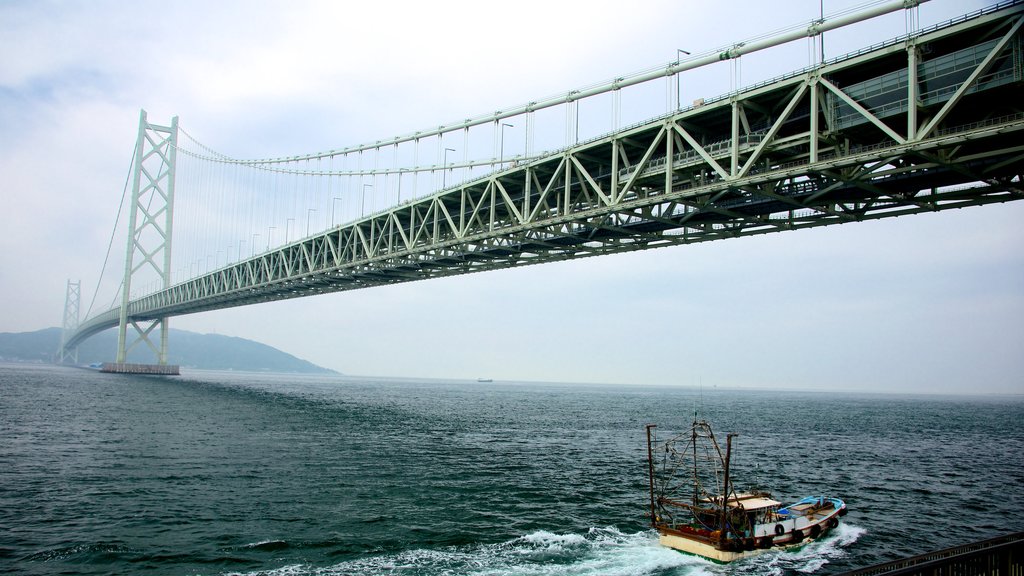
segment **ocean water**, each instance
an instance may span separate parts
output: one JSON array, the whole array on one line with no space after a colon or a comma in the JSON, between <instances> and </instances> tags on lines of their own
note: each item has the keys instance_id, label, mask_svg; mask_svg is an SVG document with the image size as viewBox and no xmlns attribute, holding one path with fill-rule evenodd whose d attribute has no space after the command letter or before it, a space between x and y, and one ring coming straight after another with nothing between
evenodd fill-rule
<instances>
[{"instance_id":1,"label":"ocean water","mask_svg":"<svg viewBox=\"0 0 1024 576\"><path fill-rule=\"evenodd\" d=\"M0 573L28 574L337 575L748 575L827 574L1024 529L1024 398L898 396L626 386L457 382L192 372L178 378L129 377L58 367L0 365ZM767 487L783 501L826 492L846 499L851 511L829 537L793 551L773 552L724 567L660 547L647 523L645 423L657 423L662 434L687 426L697 408L719 434L735 432L733 475L739 484Z\"/></svg>"}]
</instances>

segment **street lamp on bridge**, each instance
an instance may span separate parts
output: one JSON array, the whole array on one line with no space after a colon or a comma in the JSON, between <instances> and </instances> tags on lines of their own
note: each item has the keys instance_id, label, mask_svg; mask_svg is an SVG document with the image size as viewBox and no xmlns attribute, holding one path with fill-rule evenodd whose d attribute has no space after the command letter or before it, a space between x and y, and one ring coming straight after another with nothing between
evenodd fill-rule
<instances>
[{"instance_id":1,"label":"street lamp on bridge","mask_svg":"<svg viewBox=\"0 0 1024 576\"><path fill-rule=\"evenodd\" d=\"M308 237L310 234L310 228L311 216L313 212L317 212L317 208L310 208L307 212L307 229L306 236Z\"/></svg>"},{"instance_id":2,"label":"street lamp on bridge","mask_svg":"<svg viewBox=\"0 0 1024 576\"><path fill-rule=\"evenodd\" d=\"M507 127L514 127L514 125L507 123L502 123L501 126L500 152L499 155L499 163L503 164L504 158L504 154L503 150L504 146L504 129Z\"/></svg>"},{"instance_id":3,"label":"street lamp on bridge","mask_svg":"<svg viewBox=\"0 0 1024 576\"><path fill-rule=\"evenodd\" d=\"M454 152L457 150L450 148L444 148L444 160L442 168L442 174L443 178L442 185L442 189L446 188L446 183L447 165L448 167L447 158L447 154L449 151Z\"/></svg>"},{"instance_id":4,"label":"street lamp on bridge","mask_svg":"<svg viewBox=\"0 0 1024 576\"><path fill-rule=\"evenodd\" d=\"M374 184L367 184L363 183L363 192L361 202L361 216L365 216L365 208L366 190L368 187L372 189Z\"/></svg>"},{"instance_id":5,"label":"street lamp on bridge","mask_svg":"<svg viewBox=\"0 0 1024 576\"><path fill-rule=\"evenodd\" d=\"M681 73L677 71L676 73L677 83L677 111L681 110L681 78L680 80ZM685 54L689 56L691 53L687 51L681 49L677 49L677 59L675 63L676 66L679 66L681 59L681 55Z\"/></svg>"}]
</instances>

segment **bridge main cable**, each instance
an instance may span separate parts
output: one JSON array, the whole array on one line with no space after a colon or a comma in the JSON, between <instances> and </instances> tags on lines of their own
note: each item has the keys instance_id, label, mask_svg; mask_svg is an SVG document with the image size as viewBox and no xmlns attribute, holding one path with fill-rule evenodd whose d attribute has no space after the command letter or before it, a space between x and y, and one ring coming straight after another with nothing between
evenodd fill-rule
<instances>
[{"instance_id":1,"label":"bridge main cable","mask_svg":"<svg viewBox=\"0 0 1024 576\"><path fill-rule=\"evenodd\" d=\"M416 141L421 139L482 125L565 104L644 83L659 78L672 76L676 74L790 42L802 38L810 38L832 30L897 11L916 7L930 0L892 0L869 9L828 20L824 18L811 21L809 26L750 43L740 42L725 50L715 50L707 54L670 64L666 67L626 77L617 78L609 82L588 88L570 91L566 94L530 103L506 110L499 110L490 115L467 119L462 122L419 131L390 139L363 144L347 148L287 157L241 160L222 158L221 162L254 165L289 163L327 158L338 155L377 149L384 146Z\"/></svg>"}]
</instances>

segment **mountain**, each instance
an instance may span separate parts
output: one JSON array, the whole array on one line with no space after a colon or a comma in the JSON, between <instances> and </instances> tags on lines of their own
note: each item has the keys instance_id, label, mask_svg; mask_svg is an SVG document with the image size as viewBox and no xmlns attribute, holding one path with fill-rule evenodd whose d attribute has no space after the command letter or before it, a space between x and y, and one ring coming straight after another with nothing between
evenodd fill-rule
<instances>
[{"instance_id":1,"label":"mountain","mask_svg":"<svg viewBox=\"0 0 1024 576\"><path fill-rule=\"evenodd\" d=\"M214 334L203 334L171 329L168 363L193 368L215 370L231 370L329 374L334 372L271 347L251 340ZM52 362L60 342L61 328L49 328L33 332L13 333L0 333L0 361L15 362ZM84 365L93 363L113 361L117 344L117 330L111 329L87 339L79 348L78 363ZM129 353L128 362L153 363L153 355L143 343Z\"/></svg>"}]
</instances>

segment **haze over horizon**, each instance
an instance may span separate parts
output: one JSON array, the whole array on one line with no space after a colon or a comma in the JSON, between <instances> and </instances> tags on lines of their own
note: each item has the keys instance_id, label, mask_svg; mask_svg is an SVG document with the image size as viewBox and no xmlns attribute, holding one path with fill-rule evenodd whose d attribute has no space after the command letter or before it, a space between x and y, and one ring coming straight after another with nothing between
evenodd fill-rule
<instances>
[{"instance_id":1,"label":"haze over horizon","mask_svg":"<svg viewBox=\"0 0 1024 576\"><path fill-rule=\"evenodd\" d=\"M200 141L240 158L285 156L370 142L537 99L673 61L679 48L698 53L819 17L817 0L796 0L752 6L736 1L686 6L664 0L640 1L624 12L611 2L542 3L530 0L511 10L465 2L360 6L317 2L136 3L130 11L114 1L81 4L17 1L0 4L0 182L7 205L2 217L0 284L4 305L0 331L22 332L60 324L66 279L82 280L83 311L97 281L134 146L140 107L158 124L177 116ZM172 328L245 337L344 373L407 377L658 384L863 391L1010 394L1024 393L1024 226L1024 202L995 205L453 277L172 318ZM905 33L905 15L900 12L825 35L827 58ZM739 71L744 86L808 65L808 43L798 41L769 53L744 56ZM729 91L732 69L725 63L682 76L683 103ZM943 21L989 3L933 0L919 7L922 27ZM647 119L665 111L624 103L624 113ZM825 0L826 16L859 3ZM117 238L111 258L121 267L123 239Z\"/></svg>"}]
</instances>

